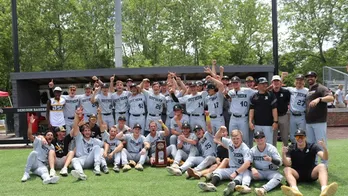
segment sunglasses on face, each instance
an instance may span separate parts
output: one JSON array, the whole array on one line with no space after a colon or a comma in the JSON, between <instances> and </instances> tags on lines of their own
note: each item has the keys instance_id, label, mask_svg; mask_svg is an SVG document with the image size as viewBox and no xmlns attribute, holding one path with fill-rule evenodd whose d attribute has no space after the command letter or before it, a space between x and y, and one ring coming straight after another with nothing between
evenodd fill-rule
<instances>
[{"instance_id":1,"label":"sunglasses on face","mask_svg":"<svg viewBox=\"0 0 348 196\"><path fill-rule=\"evenodd\" d=\"M306 138L304 137L306 136L295 136L296 141L297 140Z\"/></svg>"}]
</instances>

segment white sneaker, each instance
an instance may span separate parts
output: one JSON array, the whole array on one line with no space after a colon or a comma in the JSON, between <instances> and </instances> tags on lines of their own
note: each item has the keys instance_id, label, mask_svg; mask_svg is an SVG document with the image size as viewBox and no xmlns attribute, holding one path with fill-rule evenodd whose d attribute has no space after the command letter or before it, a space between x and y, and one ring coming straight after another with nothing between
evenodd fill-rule
<instances>
[{"instance_id":1,"label":"white sneaker","mask_svg":"<svg viewBox=\"0 0 348 196\"><path fill-rule=\"evenodd\" d=\"M64 176L68 176L68 169L65 167L63 167L60 172L60 175Z\"/></svg>"},{"instance_id":2,"label":"white sneaker","mask_svg":"<svg viewBox=\"0 0 348 196\"><path fill-rule=\"evenodd\" d=\"M100 170L100 166L98 165L97 164L94 168L93 173L94 171L95 175L100 176L101 174Z\"/></svg>"},{"instance_id":3,"label":"white sneaker","mask_svg":"<svg viewBox=\"0 0 348 196\"><path fill-rule=\"evenodd\" d=\"M211 183L209 183L199 182L198 185L199 188L204 191L215 192L217 191L217 188Z\"/></svg>"},{"instance_id":4,"label":"white sneaker","mask_svg":"<svg viewBox=\"0 0 348 196\"><path fill-rule=\"evenodd\" d=\"M115 165L113 168L114 171L118 173L119 171L120 173L120 167L119 169L118 165Z\"/></svg>"},{"instance_id":5,"label":"white sneaker","mask_svg":"<svg viewBox=\"0 0 348 196\"><path fill-rule=\"evenodd\" d=\"M255 192L257 196L264 196L266 194L266 190L263 188L255 188Z\"/></svg>"},{"instance_id":6,"label":"white sneaker","mask_svg":"<svg viewBox=\"0 0 348 196\"><path fill-rule=\"evenodd\" d=\"M181 170L179 168L167 167L167 170L170 174L178 176L181 176L182 174Z\"/></svg>"},{"instance_id":7,"label":"white sneaker","mask_svg":"<svg viewBox=\"0 0 348 196\"><path fill-rule=\"evenodd\" d=\"M56 176L56 172L55 169L50 169L49 177L50 176L51 177Z\"/></svg>"},{"instance_id":8,"label":"white sneaker","mask_svg":"<svg viewBox=\"0 0 348 196\"><path fill-rule=\"evenodd\" d=\"M87 176L83 173L81 173L75 170L72 170L71 172L72 176L76 178L76 179L83 180L87 180Z\"/></svg>"},{"instance_id":9,"label":"white sneaker","mask_svg":"<svg viewBox=\"0 0 348 196\"><path fill-rule=\"evenodd\" d=\"M170 166L173 168L179 168L179 165L175 163L174 163Z\"/></svg>"},{"instance_id":10,"label":"white sneaker","mask_svg":"<svg viewBox=\"0 0 348 196\"><path fill-rule=\"evenodd\" d=\"M141 164L137 164L135 167L135 169L139 171L143 171L143 166Z\"/></svg>"},{"instance_id":11,"label":"white sneaker","mask_svg":"<svg viewBox=\"0 0 348 196\"><path fill-rule=\"evenodd\" d=\"M321 192L320 196L333 196L336 192L338 188L338 184L335 182L334 182L329 185Z\"/></svg>"},{"instance_id":12,"label":"white sneaker","mask_svg":"<svg viewBox=\"0 0 348 196\"><path fill-rule=\"evenodd\" d=\"M23 174L23 176L21 180L22 182L26 182L29 178L30 180L30 174L26 172Z\"/></svg>"},{"instance_id":13,"label":"white sneaker","mask_svg":"<svg viewBox=\"0 0 348 196\"><path fill-rule=\"evenodd\" d=\"M281 189L284 195L289 196L303 196L301 192L291 187L284 185L280 187L282 188Z\"/></svg>"},{"instance_id":14,"label":"white sneaker","mask_svg":"<svg viewBox=\"0 0 348 196\"><path fill-rule=\"evenodd\" d=\"M236 185L234 181L230 182L229 182L227 186L227 188L225 188L223 194L225 195L223 196L227 196L233 193Z\"/></svg>"},{"instance_id":15,"label":"white sneaker","mask_svg":"<svg viewBox=\"0 0 348 196\"><path fill-rule=\"evenodd\" d=\"M43 180L43 184L56 184L59 180L59 176L53 176L53 177Z\"/></svg>"},{"instance_id":16,"label":"white sneaker","mask_svg":"<svg viewBox=\"0 0 348 196\"><path fill-rule=\"evenodd\" d=\"M243 185L237 185L235 188L236 191L242 193L251 193L251 188L247 186Z\"/></svg>"}]
</instances>

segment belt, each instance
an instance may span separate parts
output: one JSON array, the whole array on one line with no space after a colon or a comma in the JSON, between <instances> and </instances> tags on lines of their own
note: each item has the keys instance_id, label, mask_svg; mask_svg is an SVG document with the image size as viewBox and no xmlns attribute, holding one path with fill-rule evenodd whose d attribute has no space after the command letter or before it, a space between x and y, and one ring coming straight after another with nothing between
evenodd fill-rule
<instances>
[{"instance_id":1,"label":"belt","mask_svg":"<svg viewBox=\"0 0 348 196\"><path fill-rule=\"evenodd\" d=\"M248 115L249 114L241 115L232 114L232 116L237 117L235 118L247 117Z\"/></svg>"},{"instance_id":2,"label":"belt","mask_svg":"<svg viewBox=\"0 0 348 196\"><path fill-rule=\"evenodd\" d=\"M167 116L171 119L175 116Z\"/></svg>"},{"instance_id":3,"label":"belt","mask_svg":"<svg viewBox=\"0 0 348 196\"><path fill-rule=\"evenodd\" d=\"M305 114L303 113L292 113L292 112L290 113L294 116L301 116Z\"/></svg>"},{"instance_id":4,"label":"belt","mask_svg":"<svg viewBox=\"0 0 348 196\"><path fill-rule=\"evenodd\" d=\"M67 119L74 120L74 117L67 117Z\"/></svg>"},{"instance_id":5,"label":"belt","mask_svg":"<svg viewBox=\"0 0 348 196\"><path fill-rule=\"evenodd\" d=\"M115 113L121 114L125 114L127 112L117 112Z\"/></svg>"},{"instance_id":6,"label":"belt","mask_svg":"<svg viewBox=\"0 0 348 196\"><path fill-rule=\"evenodd\" d=\"M221 115L210 115L210 118L214 119L218 117L220 117L224 114L219 114Z\"/></svg>"},{"instance_id":7,"label":"belt","mask_svg":"<svg viewBox=\"0 0 348 196\"><path fill-rule=\"evenodd\" d=\"M161 116L161 114L152 114L148 113L149 116L154 116L152 117Z\"/></svg>"},{"instance_id":8,"label":"belt","mask_svg":"<svg viewBox=\"0 0 348 196\"><path fill-rule=\"evenodd\" d=\"M189 116L200 116L205 114L189 114Z\"/></svg>"},{"instance_id":9,"label":"belt","mask_svg":"<svg viewBox=\"0 0 348 196\"><path fill-rule=\"evenodd\" d=\"M129 114L136 117L138 117L142 115L146 115L144 114Z\"/></svg>"},{"instance_id":10,"label":"belt","mask_svg":"<svg viewBox=\"0 0 348 196\"><path fill-rule=\"evenodd\" d=\"M111 113L103 113L102 115L106 116L111 115Z\"/></svg>"}]
</instances>

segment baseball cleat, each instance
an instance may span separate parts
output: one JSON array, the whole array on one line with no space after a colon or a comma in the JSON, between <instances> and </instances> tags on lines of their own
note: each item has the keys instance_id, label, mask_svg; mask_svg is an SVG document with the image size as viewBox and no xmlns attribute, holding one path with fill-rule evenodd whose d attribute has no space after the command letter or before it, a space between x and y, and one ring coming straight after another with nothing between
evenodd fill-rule
<instances>
[{"instance_id":1,"label":"baseball cleat","mask_svg":"<svg viewBox=\"0 0 348 196\"><path fill-rule=\"evenodd\" d=\"M129 164L125 164L127 165L124 165L122 169L124 171L122 172L126 172L130 170L131 170L131 166Z\"/></svg>"},{"instance_id":2,"label":"baseball cleat","mask_svg":"<svg viewBox=\"0 0 348 196\"><path fill-rule=\"evenodd\" d=\"M81 173L75 170L72 170L71 172L72 176L79 180L87 180L87 176L83 173Z\"/></svg>"},{"instance_id":3,"label":"baseball cleat","mask_svg":"<svg viewBox=\"0 0 348 196\"><path fill-rule=\"evenodd\" d=\"M198 185L199 188L204 191L215 192L217 191L217 188L211 183L209 183L199 182Z\"/></svg>"},{"instance_id":4,"label":"baseball cleat","mask_svg":"<svg viewBox=\"0 0 348 196\"><path fill-rule=\"evenodd\" d=\"M297 190L288 186L283 185L282 187L281 185L281 189L284 195L289 196L303 196L302 193L301 193Z\"/></svg>"},{"instance_id":5,"label":"baseball cleat","mask_svg":"<svg viewBox=\"0 0 348 196\"><path fill-rule=\"evenodd\" d=\"M137 164L135 167L135 169L139 171L143 171L143 166L141 164Z\"/></svg>"},{"instance_id":6,"label":"baseball cleat","mask_svg":"<svg viewBox=\"0 0 348 196\"><path fill-rule=\"evenodd\" d=\"M263 188L255 188L255 192L257 196L264 196L266 193L265 189Z\"/></svg>"},{"instance_id":7,"label":"baseball cleat","mask_svg":"<svg viewBox=\"0 0 348 196\"><path fill-rule=\"evenodd\" d=\"M198 172L191 168L188 168L187 171L189 177L192 177L196 179L200 179L200 174L199 176Z\"/></svg>"},{"instance_id":8,"label":"baseball cleat","mask_svg":"<svg viewBox=\"0 0 348 196\"><path fill-rule=\"evenodd\" d=\"M50 176L51 177L56 176L56 171L54 169L50 169L49 177Z\"/></svg>"},{"instance_id":9,"label":"baseball cleat","mask_svg":"<svg viewBox=\"0 0 348 196\"><path fill-rule=\"evenodd\" d=\"M251 188L245 185L236 185L235 189L237 192L244 193L251 193L252 189L251 191Z\"/></svg>"},{"instance_id":10,"label":"baseball cleat","mask_svg":"<svg viewBox=\"0 0 348 196\"><path fill-rule=\"evenodd\" d=\"M23 175L22 179L21 180L22 182L26 182L29 178L30 180L30 176L29 173L25 172Z\"/></svg>"},{"instance_id":11,"label":"baseball cleat","mask_svg":"<svg viewBox=\"0 0 348 196\"><path fill-rule=\"evenodd\" d=\"M338 188L338 184L335 182L334 182L329 185L321 192L320 196L333 196L336 192Z\"/></svg>"},{"instance_id":12,"label":"baseball cleat","mask_svg":"<svg viewBox=\"0 0 348 196\"><path fill-rule=\"evenodd\" d=\"M103 173L108 174L109 172L109 170L107 166L105 164L103 167L102 165L102 169Z\"/></svg>"},{"instance_id":13,"label":"baseball cleat","mask_svg":"<svg viewBox=\"0 0 348 196\"><path fill-rule=\"evenodd\" d=\"M120 169L116 164L113 168L114 171L118 173L119 171L120 173Z\"/></svg>"},{"instance_id":14,"label":"baseball cleat","mask_svg":"<svg viewBox=\"0 0 348 196\"><path fill-rule=\"evenodd\" d=\"M174 163L170 166L173 168L179 168L179 165Z\"/></svg>"},{"instance_id":15,"label":"baseball cleat","mask_svg":"<svg viewBox=\"0 0 348 196\"><path fill-rule=\"evenodd\" d=\"M233 193L236 185L234 181L230 182L229 182L227 186L227 188L225 188L223 194L225 195L223 196L227 196Z\"/></svg>"},{"instance_id":16,"label":"baseball cleat","mask_svg":"<svg viewBox=\"0 0 348 196\"><path fill-rule=\"evenodd\" d=\"M59 180L59 176L53 176L53 177L45 179L44 181L43 179L43 184L56 184Z\"/></svg>"},{"instance_id":17,"label":"baseball cleat","mask_svg":"<svg viewBox=\"0 0 348 196\"><path fill-rule=\"evenodd\" d=\"M68 169L65 167L63 167L60 172L60 175L64 176L68 176Z\"/></svg>"},{"instance_id":18,"label":"baseball cleat","mask_svg":"<svg viewBox=\"0 0 348 196\"><path fill-rule=\"evenodd\" d=\"M171 174L177 176L181 176L182 174L181 170L179 168L167 167L167 171Z\"/></svg>"},{"instance_id":19,"label":"baseball cleat","mask_svg":"<svg viewBox=\"0 0 348 196\"><path fill-rule=\"evenodd\" d=\"M136 162L134 160L130 160L129 163L129 164L131 167L135 167L136 166Z\"/></svg>"}]
</instances>

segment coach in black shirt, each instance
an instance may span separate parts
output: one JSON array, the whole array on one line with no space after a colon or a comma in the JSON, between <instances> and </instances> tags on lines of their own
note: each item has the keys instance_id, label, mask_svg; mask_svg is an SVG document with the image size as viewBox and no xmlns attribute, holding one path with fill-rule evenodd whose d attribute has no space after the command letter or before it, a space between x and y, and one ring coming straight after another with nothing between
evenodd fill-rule
<instances>
[{"instance_id":1,"label":"coach in black shirt","mask_svg":"<svg viewBox=\"0 0 348 196\"><path fill-rule=\"evenodd\" d=\"M318 141L318 144L312 143L307 143L306 136L306 131L298 129L295 134L296 144L286 147L283 146L282 151L282 157L283 163L285 167L284 172L286 179L290 187L286 186L280 187L285 195L302 195L299 191L297 186L297 182L309 182L316 181L319 177L319 181L321 185L321 192L320 196L333 195L337 190L337 183L333 183L327 186L328 180L328 173L325 165L323 164L316 165L315 160L317 155L322 159L327 160L329 156L325 143L323 140Z\"/></svg>"},{"instance_id":2,"label":"coach in black shirt","mask_svg":"<svg viewBox=\"0 0 348 196\"><path fill-rule=\"evenodd\" d=\"M273 134L275 130L278 130L278 123L277 104L277 100L275 96L272 92L267 91L268 83L267 79L264 77L258 78L258 92L254 94L251 98L250 102L249 121L249 126L251 130L259 131L263 131L266 137L267 143L272 144L273 142Z\"/></svg>"},{"instance_id":3,"label":"coach in black shirt","mask_svg":"<svg viewBox=\"0 0 348 196\"><path fill-rule=\"evenodd\" d=\"M277 101L277 109L279 122L278 125L283 144L288 147L289 133L290 126L289 121L289 117L287 114L288 108L290 101L290 95L291 97L290 91L282 87L282 83L281 78L279 75L274 75L272 78L272 84L273 90L271 91L275 94ZM275 131L273 137L273 145L276 146L277 142L278 131Z\"/></svg>"}]
</instances>

